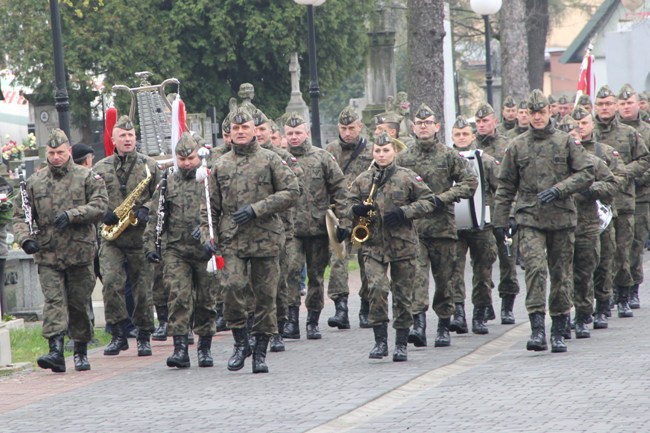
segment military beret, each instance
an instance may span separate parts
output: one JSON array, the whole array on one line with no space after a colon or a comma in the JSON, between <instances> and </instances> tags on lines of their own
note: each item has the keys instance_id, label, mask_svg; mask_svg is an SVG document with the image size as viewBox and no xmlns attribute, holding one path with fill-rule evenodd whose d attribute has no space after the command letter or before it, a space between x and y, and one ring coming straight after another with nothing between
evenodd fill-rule
<instances>
[{"instance_id":1,"label":"military beret","mask_svg":"<svg viewBox=\"0 0 650 433\"><path fill-rule=\"evenodd\" d=\"M286 126L293 127L297 127L306 123L302 116L301 116L296 112L292 112L287 119L285 123Z\"/></svg>"},{"instance_id":2,"label":"military beret","mask_svg":"<svg viewBox=\"0 0 650 433\"><path fill-rule=\"evenodd\" d=\"M80 161L90 154L94 154L93 148L85 144L81 143L78 143L72 146L72 157L75 162Z\"/></svg>"},{"instance_id":3,"label":"military beret","mask_svg":"<svg viewBox=\"0 0 650 433\"><path fill-rule=\"evenodd\" d=\"M375 123L378 125L392 123L399 125L402 119L402 116L395 112L387 112L379 114L375 116Z\"/></svg>"},{"instance_id":4,"label":"military beret","mask_svg":"<svg viewBox=\"0 0 650 433\"><path fill-rule=\"evenodd\" d=\"M230 133L231 120L230 119L230 112L224 119L222 123L222 131L225 133Z\"/></svg>"},{"instance_id":5,"label":"military beret","mask_svg":"<svg viewBox=\"0 0 650 433\"><path fill-rule=\"evenodd\" d=\"M628 99L634 95L638 94L637 93L632 87L632 86L628 84L624 84L621 88L618 95L618 99L624 100Z\"/></svg>"},{"instance_id":6,"label":"military beret","mask_svg":"<svg viewBox=\"0 0 650 433\"><path fill-rule=\"evenodd\" d=\"M559 129L567 133L574 129L578 127L577 123L575 119L569 115L565 115L560 121L557 125Z\"/></svg>"},{"instance_id":7,"label":"military beret","mask_svg":"<svg viewBox=\"0 0 650 433\"><path fill-rule=\"evenodd\" d=\"M360 117L354 108L350 106L344 108L339 115L338 120L338 124L347 126L351 124L356 121L358 121Z\"/></svg>"},{"instance_id":8,"label":"military beret","mask_svg":"<svg viewBox=\"0 0 650 433\"><path fill-rule=\"evenodd\" d=\"M130 130L134 129L134 126L132 120L126 115L122 115L117 121L114 126L114 129Z\"/></svg>"},{"instance_id":9,"label":"military beret","mask_svg":"<svg viewBox=\"0 0 650 433\"><path fill-rule=\"evenodd\" d=\"M375 144L379 146L382 146L390 144L393 142L391 137L390 136L386 131L382 131L377 137L375 140Z\"/></svg>"},{"instance_id":10,"label":"military beret","mask_svg":"<svg viewBox=\"0 0 650 433\"><path fill-rule=\"evenodd\" d=\"M528 101L526 100L521 100L518 105L518 109L522 109L527 110L528 108Z\"/></svg>"},{"instance_id":11,"label":"military beret","mask_svg":"<svg viewBox=\"0 0 650 433\"><path fill-rule=\"evenodd\" d=\"M612 90L607 85L603 85L598 91L596 95L596 98L606 98L611 96L615 97L615 96Z\"/></svg>"},{"instance_id":12,"label":"military beret","mask_svg":"<svg viewBox=\"0 0 650 433\"><path fill-rule=\"evenodd\" d=\"M590 115L592 114L583 107L579 105L572 111L571 115L574 120L581 120Z\"/></svg>"},{"instance_id":13,"label":"military beret","mask_svg":"<svg viewBox=\"0 0 650 433\"><path fill-rule=\"evenodd\" d=\"M502 104L503 107L513 108L516 107L516 103L513 97L511 96L507 96L504 100Z\"/></svg>"},{"instance_id":14,"label":"military beret","mask_svg":"<svg viewBox=\"0 0 650 433\"><path fill-rule=\"evenodd\" d=\"M578 100L578 105L591 105L592 103L589 95L581 95Z\"/></svg>"},{"instance_id":15,"label":"military beret","mask_svg":"<svg viewBox=\"0 0 650 433\"><path fill-rule=\"evenodd\" d=\"M46 143L47 146L51 148L56 148L65 143L69 143L68 137L66 135L64 131L58 128L54 128L51 132L49 137Z\"/></svg>"},{"instance_id":16,"label":"military beret","mask_svg":"<svg viewBox=\"0 0 650 433\"><path fill-rule=\"evenodd\" d=\"M272 132L276 132L280 131L280 129L278 125L275 121L271 120L269 120Z\"/></svg>"},{"instance_id":17,"label":"military beret","mask_svg":"<svg viewBox=\"0 0 650 433\"><path fill-rule=\"evenodd\" d=\"M455 129L462 129L471 126L467 120L464 116L458 116L455 121L453 125L454 130Z\"/></svg>"},{"instance_id":18,"label":"military beret","mask_svg":"<svg viewBox=\"0 0 650 433\"><path fill-rule=\"evenodd\" d=\"M435 118L435 114L433 110L429 107L426 104L422 103L415 113L415 117L421 119L425 119L432 116Z\"/></svg>"},{"instance_id":19,"label":"military beret","mask_svg":"<svg viewBox=\"0 0 650 433\"><path fill-rule=\"evenodd\" d=\"M187 130L181 136L175 148L175 153L179 156L185 157L189 156L192 152L200 147L196 140L192 136Z\"/></svg>"},{"instance_id":20,"label":"military beret","mask_svg":"<svg viewBox=\"0 0 650 433\"><path fill-rule=\"evenodd\" d=\"M256 109L253 115L253 121L254 119L255 126L259 126L265 123L269 122L269 120L265 114L260 110Z\"/></svg>"},{"instance_id":21,"label":"military beret","mask_svg":"<svg viewBox=\"0 0 650 433\"><path fill-rule=\"evenodd\" d=\"M648 92L643 92L639 94L639 100L648 101L649 99Z\"/></svg>"},{"instance_id":22,"label":"military beret","mask_svg":"<svg viewBox=\"0 0 650 433\"><path fill-rule=\"evenodd\" d=\"M477 110L475 114L475 117L481 119L491 114L494 114L495 112L493 108L490 104L486 103L482 103Z\"/></svg>"},{"instance_id":23,"label":"military beret","mask_svg":"<svg viewBox=\"0 0 650 433\"><path fill-rule=\"evenodd\" d=\"M566 95L562 95L558 98L557 103L560 104L568 104L570 103L569 100Z\"/></svg>"},{"instance_id":24,"label":"military beret","mask_svg":"<svg viewBox=\"0 0 650 433\"><path fill-rule=\"evenodd\" d=\"M557 102L554 96L552 95L548 95L548 97L549 105L554 104L558 103Z\"/></svg>"},{"instance_id":25,"label":"military beret","mask_svg":"<svg viewBox=\"0 0 650 433\"><path fill-rule=\"evenodd\" d=\"M538 89L534 89L530 94L528 100L528 109L534 112L540 111L544 108L550 105L547 97Z\"/></svg>"},{"instance_id":26,"label":"military beret","mask_svg":"<svg viewBox=\"0 0 650 433\"><path fill-rule=\"evenodd\" d=\"M250 109L246 106L241 106L234 110L231 115L230 120L231 124L236 124L240 125L248 122L253 120L253 115Z\"/></svg>"}]
</instances>

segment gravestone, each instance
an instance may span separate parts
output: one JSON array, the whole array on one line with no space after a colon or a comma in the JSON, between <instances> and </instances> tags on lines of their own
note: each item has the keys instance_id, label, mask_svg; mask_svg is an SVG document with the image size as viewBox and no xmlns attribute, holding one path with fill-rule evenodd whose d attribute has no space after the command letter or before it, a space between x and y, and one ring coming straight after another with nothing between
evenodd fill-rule
<instances>
[{"instance_id":1,"label":"gravestone","mask_svg":"<svg viewBox=\"0 0 650 433\"><path fill-rule=\"evenodd\" d=\"M42 319L44 299L41 289L38 273L37 266L34 262L32 255L28 255L19 249L15 250L9 250L5 267L4 282L4 289L2 294L3 300L2 304L6 310L5 313L18 317L33 321Z\"/></svg>"}]
</instances>

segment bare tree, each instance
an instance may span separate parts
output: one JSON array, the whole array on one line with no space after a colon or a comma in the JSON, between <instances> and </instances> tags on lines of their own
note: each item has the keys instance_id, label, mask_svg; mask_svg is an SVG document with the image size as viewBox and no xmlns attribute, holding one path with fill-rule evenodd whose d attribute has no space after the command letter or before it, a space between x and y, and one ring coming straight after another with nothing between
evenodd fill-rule
<instances>
[{"instance_id":1,"label":"bare tree","mask_svg":"<svg viewBox=\"0 0 650 433\"><path fill-rule=\"evenodd\" d=\"M528 70L529 84L531 89L543 89L543 77L545 65L545 49L549 26L549 4L548 0L526 0L526 19L528 51Z\"/></svg>"},{"instance_id":2,"label":"bare tree","mask_svg":"<svg viewBox=\"0 0 650 433\"><path fill-rule=\"evenodd\" d=\"M517 101L524 99L529 95L528 60L528 52L525 14L526 10L524 2L517 0L504 0L500 14L501 30L500 34L501 38L502 62L502 76L503 96L511 96Z\"/></svg>"}]
</instances>

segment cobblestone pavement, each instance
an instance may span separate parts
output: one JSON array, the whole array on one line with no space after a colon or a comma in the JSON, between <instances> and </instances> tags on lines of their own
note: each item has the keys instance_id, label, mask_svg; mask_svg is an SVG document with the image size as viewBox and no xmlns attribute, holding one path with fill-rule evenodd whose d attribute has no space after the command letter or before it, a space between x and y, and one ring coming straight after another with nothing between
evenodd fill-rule
<instances>
[{"instance_id":1,"label":"cobblestone pavement","mask_svg":"<svg viewBox=\"0 0 650 433\"><path fill-rule=\"evenodd\" d=\"M567 354L525 351L529 328L521 294L515 304L516 325L501 325L499 320L489 322L489 335L452 335L452 347L432 348L436 322L433 312L428 314L429 347L417 349L410 345L407 363L393 363L391 355L383 360L369 360L367 355L373 344L372 330L358 328L358 296L350 295L351 331L327 328L327 319L335 309L330 301L321 315L322 340L306 341L304 327L305 311L301 311L302 340L288 340L286 353L268 353L269 374L251 375L250 358L240 372L228 372L225 367L233 344L229 333L218 333L213 342L214 368L198 369L196 359L196 346L191 346L192 368L184 370L168 369L164 360L172 353L172 342L153 342L154 357L138 358L134 347L116 357L104 357L100 348L89 353L93 371L76 373L69 358L67 374L56 374L41 370L0 379L0 432L308 432L518 432L650 432L650 373L650 342L645 331L650 324L650 308L647 284L641 290L642 309L634 311L634 319L611 318L609 330L592 331L592 339L570 340ZM389 348L392 354L395 332L389 331ZM359 285L357 275L350 277L353 292ZM495 291L493 296L497 313L501 305Z\"/></svg>"}]
</instances>

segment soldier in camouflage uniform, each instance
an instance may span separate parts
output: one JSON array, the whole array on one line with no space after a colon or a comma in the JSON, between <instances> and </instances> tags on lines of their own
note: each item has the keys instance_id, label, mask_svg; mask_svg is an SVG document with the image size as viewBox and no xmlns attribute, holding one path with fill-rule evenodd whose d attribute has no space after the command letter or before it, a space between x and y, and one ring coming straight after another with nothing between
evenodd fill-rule
<instances>
[{"instance_id":1,"label":"soldier in camouflage uniform","mask_svg":"<svg viewBox=\"0 0 650 433\"><path fill-rule=\"evenodd\" d=\"M580 106L585 109L588 113L592 113L593 111L593 105L589 95L581 95L578 99L576 106Z\"/></svg>"},{"instance_id":2,"label":"soldier in camouflage uniform","mask_svg":"<svg viewBox=\"0 0 650 433\"><path fill-rule=\"evenodd\" d=\"M572 102L569 97L565 95L561 95L558 99L558 123L561 122L564 117L570 114L572 110L573 106Z\"/></svg>"},{"instance_id":3,"label":"soldier in camouflage uniform","mask_svg":"<svg viewBox=\"0 0 650 433\"><path fill-rule=\"evenodd\" d=\"M303 195L296 205L295 236L294 242L296 259L288 274L289 296L289 318L283 337L288 338L300 338L298 322L300 302L299 285L300 271L306 261L308 280L308 290L305 302L308 312L306 331L308 339L322 339L318 324L320 313L324 305L324 272L329 260L329 241L326 231L325 214L330 205L334 204L336 214L341 218L344 214L346 189L345 177L333 156L328 152L312 145L309 136L309 129L303 118L296 113L292 113L287 120L284 128L288 140L290 153L296 157L305 174Z\"/></svg>"},{"instance_id":4,"label":"soldier in camouflage uniform","mask_svg":"<svg viewBox=\"0 0 650 433\"><path fill-rule=\"evenodd\" d=\"M346 107L339 115L338 122L339 138L327 144L326 150L334 156L345 177L346 188L349 187L357 176L369 169L372 160L372 147L362 135L363 124L353 107ZM328 286L328 296L335 302L336 314L328 319L328 325L340 329L350 329L348 314L348 294L349 296L347 258L341 260L334 253L330 254L331 271ZM360 327L369 327L368 318L369 307L367 282L363 262L361 255L357 255L360 268L361 286L359 293L361 304L359 315ZM349 254L352 248L351 243L347 244Z\"/></svg>"},{"instance_id":5,"label":"soldier in camouflage uniform","mask_svg":"<svg viewBox=\"0 0 650 433\"><path fill-rule=\"evenodd\" d=\"M617 294L618 317L633 317L633 313L628 304L630 290L634 283L630 269L630 252L634 238L635 186L635 179L640 179L650 166L650 154L638 132L632 127L622 124L616 116L617 104L617 98L608 86L602 86L596 94L596 128L594 134L595 140L610 145L619 152L626 171L627 179L623 186L623 193L616 197L615 204L617 211L617 215L614 221L617 248L613 266L614 284Z\"/></svg>"},{"instance_id":6,"label":"soldier in camouflage uniform","mask_svg":"<svg viewBox=\"0 0 650 433\"><path fill-rule=\"evenodd\" d=\"M454 312L451 284L452 270L455 263L457 234L454 213L454 203L463 198L470 198L479 184L476 176L463 158L438 140L437 135L440 125L431 109L423 103L415 113L415 123L416 144L398 155L397 165L412 170L423 178L425 183L435 195L435 208L430 216L417 220L416 225L420 242L417 273L415 283L412 310L414 317L414 324L408 340L418 347L426 346L426 312L429 307L429 269L433 273L435 288L432 307L439 319L435 347L450 346L449 328L451 316Z\"/></svg>"},{"instance_id":7,"label":"soldier in camouflage uniform","mask_svg":"<svg viewBox=\"0 0 650 433\"><path fill-rule=\"evenodd\" d=\"M526 99L518 104L517 113L517 125L513 129L509 131L506 137L508 141L529 130L529 116L527 104Z\"/></svg>"},{"instance_id":8,"label":"soldier in camouflage uniform","mask_svg":"<svg viewBox=\"0 0 650 433\"><path fill-rule=\"evenodd\" d=\"M108 201L106 189L103 180L89 170L73 162L68 138L62 130L54 128L46 144L47 166L32 175L26 182L26 192L31 208L32 222L38 232L30 232L30 224L26 223L24 207L16 206L13 228L17 242L27 254L34 254L44 299L42 336L49 341L49 353L38 358L39 367L57 372L65 372L64 345L64 336L67 332L74 341L74 362L76 371L91 370L87 355L87 343L93 336L90 312L91 295L95 285L94 260L97 247L95 225L101 218L106 209Z\"/></svg>"},{"instance_id":9,"label":"soldier in camouflage uniform","mask_svg":"<svg viewBox=\"0 0 650 433\"><path fill-rule=\"evenodd\" d=\"M643 281L643 252L650 228L650 170L646 170L642 176L635 179L635 215L634 238L630 254L630 269L634 285L630 288L629 303L631 309L640 309L639 292L639 286ZM641 120L637 92L627 83L621 89L618 96L618 112L621 123L634 128L641 136L645 145L650 148L650 125Z\"/></svg>"},{"instance_id":10,"label":"soldier in camouflage uniform","mask_svg":"<svg viewBox=\"0 0 650 433\"><path fill-rule=\"evenodd\" d=\"M551 280L549 299L549 311L552 319L551 342L553 352L563 352L567 349L564 340L565 329L571 307L571 294L573 275L574 233L577 221L575 205L572 194L589 188L594 179L593 164L582 146L567 134L555 129L549 120L551 116L548 99L538 90L532 90L528 100L531 117L531 130L512 140L501 165L495 204L494 226L498 242L504 241L513 202L515 202L515 217L518 224L519 248L525 262L526 284L527 289L526 304L530 319L532 334L526 349L538 351L547 349L545 334L546 288L547 265Z\"/></svg>"},{"instance_id":11,"label":"soldier in camouflage uniform","mask_svg":"<svg viewBox=\"0 0 650 433\"><path fill-rule=\"evenodd\" d=\"M279 273L278 257L284 235L282 223L279 213L291 207L299 198L300 190L297 178L285 162L275 152L261 148L255 136L256 130L252 113L248 106L238 107L231 117L232 150L216 161L210 176L210 192L211 210L202 204L201 231L206 247L215 249L208 236L207 211L211 212L213 224L218 233L216 237L218 246L222 250L225 264L221 274L225 285L224 298L224 316L235 340L234 351L228 362L228 370L235 371L243 368L245 359L251 352L246 327L248 312L246 301L246 286L249 282L254 298L254 322L251 330L255 338L255 346L253 350L253 373L267 373L266 354L269 338L277 333L276 302Z\"/></svg>"},{"instance_id":12,"label":"soldier in camouflage uniform","mask_svg":"<svg viewBox=\"0 0 650 433\"><path fill-rule=\"evenodd\" d=\"M109 199L108 211L103 215L103 224L109 227L118 224L120 220L115 211L136 187L145 180L147 168L151 176L143 191L136 199L132 209L138 221L137 225L130 225L114 240L101 239L99 255L100 267L103 278L103 292L106 320L111 326L113 338L104 351L104 355L116 355L129 348L125 328L128 322L124 293L124 286L127 278L125 266L126 261L131 283L135 307L133 315L133 322L138 330L137 344L138 356L151 356L150 336L154 328L152 288L152 269L142 252L142 236L149 217L149 211L157 204L151 201L160 179L160 172L155 160L136 151L136 139L134 126L128 116L121 116L114 127L112 138L116 153L103 159L96 164L94 169L105 181Z\"/></svg>"},{"instance_id":13,"label":"soldier in camouflage uniform","mask_svg":"<svg viewBox=\"0 0 650 433\"><path fill-rule=\"evenodd\" d=\"M411 147L414 143L413 137L405 136L400 133L400 124L402 121L402 116L394 112L386 112L377 115L374 117L375 129L373 133L374 137L378 137L382 131L385 131L391 138L396 139L402 143L407 147Z\"/></svg>"},{"instance_id":14,"label":"soldier in camouflage uniform","mask_svg":"<svg viewBox=\"0 0 650 433\"><path fill-rule=\"evenodd\" d=\"M492 278L492 267L497 257L497 247L491 224L487 224L482 228L458 229L458 241L456 247L456 259L453 271L452 288L454 301L459 318L454 331L460 334L468 332L464 309L466 295L464 274L467 251L469 250L471 259L472 271L472 303L474 307L472 322L472 332L476 334L485 334L489 333L486 323L486 312L492 305L491 291L494 286ZM495 159L486 153L482 151L481 158L483 169L483 192L486 203L493 209L494 197L497 187L498 164ZM459 152L476 150L472 128L464 117L459 116L453 125L452 134L453 148ZM452 323L457 320L455 313ZM481 194L478 190L474 193Z\"/></svg>"},{"instance_id":15,"label":"soldier in camouflage uniform","mask_svg":"<svg viewBox=\"0 0 650 433\"><path fill-rule=\"evenodd\" d=\"M507 96L504 100L502 104L501 115L502 113L502 122L497 126L496 133L502 136L506 136L508 132L516 127L517 123L517 105L512 97L513 96Z\"/></svg>"},{"instance_id":16,"label":"soldier in camouflage uniform","mask_svg":"<svg viewBox=\"0 0 650 433\"><path fill-rule=\"evenodd\" d=\"M373 328L375 344L368 357L379 360L388 354L387 340L388 306L388 294L392 292L393 327L396 331L395 347L393 362L407 361L407 344L409 329L413 321L411 310L414 278L417 266L417 251L418 237L412 220L429 216L434 210L434 195L420 177L411 170L397 166L394 162L397 150L392 138L383 131L372 146L374 161L371 170L365 170L351 184L349 216L371 218L369 223L370 237L359 250L367 271L370 308L369 321ZM373 205L363 204L369 197L374 184ZM391 279L386 278L389 265Z\"/></svg>"}]
</instances>

